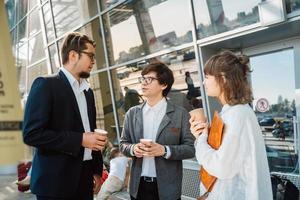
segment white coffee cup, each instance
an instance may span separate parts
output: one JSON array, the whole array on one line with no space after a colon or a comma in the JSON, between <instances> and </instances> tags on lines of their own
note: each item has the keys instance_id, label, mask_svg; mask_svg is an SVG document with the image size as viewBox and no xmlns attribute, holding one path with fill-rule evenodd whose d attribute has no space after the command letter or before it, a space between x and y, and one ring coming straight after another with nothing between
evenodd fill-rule
<instances>
[{"instance_id":1,"label":"white coffee cup","mask_svg":"<svg viewBox=\"0 0 300 200\"><path fill-rule=\"evenodd\" d=\"M107 135L109 133L103 129L94 129L94 132L98 134L105 135Z\"/></svg>"},{"instance_id":2,"label":"white coffee cup","mask_svg":"<svg viewBox=\"0 0 300 200\"><path fill-rule=\"evenodd\" d=\"M140 143L141 143L147 146L151 146L152 141L153 143L152 139L148 139L142 138L140 139Z\"/></svg>"},{"instance_id":3,"label":"white coffee cup","mask_svg":"<svg viewBox=\"0 0 300 200\"><path fill-rule=\"evenodd\" d=\"M204 113L204 109L202 108L198 108L196 109L195 109L189 112L190 116L194 118L195 121L199 121L203 122L207 121L206 117Z\"/></svg>"},{"instance_id":4,"label":"white coffee cup","mask_svg":"<svg viewBox=\"0 0 300 200\"><path fill-rule=\"evenodd\" d=\"M151 145L153 141L154 140L150 139L141 138L140 140L140 144L141 142L144 146L145 147L149 147L147 148L151 147ZM147 156L147 153L144 153L143 156ZM144 148L141 149L144 150Z\"/></svg>"},{"instance_id":5,"label":"white coffee cup","mask_svg":"<svg viewBox=\"0 0 300 200\"><path fill-rule=\"evenodd\" d=\"M152 139L148 139L142 138L140 140L141 143L147 144L152 142Z\"/></svg>"}]
</instances>

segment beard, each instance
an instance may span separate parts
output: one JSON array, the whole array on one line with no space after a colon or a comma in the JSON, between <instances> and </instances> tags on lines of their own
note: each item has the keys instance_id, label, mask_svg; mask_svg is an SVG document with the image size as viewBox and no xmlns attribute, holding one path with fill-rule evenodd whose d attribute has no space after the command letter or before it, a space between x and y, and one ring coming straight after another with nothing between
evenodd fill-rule
<instances>
[{"instance_id":1,"label":"beard","mask_svg":"<svg viewBox=\"0 0 300 200\"><path fill-rule=\"evenodd\" d=\"M83 79L88 78L90 77L90 73L88 72L80 72L79 75L80 78L85 78Z\"/></svg>"}]
</instances>

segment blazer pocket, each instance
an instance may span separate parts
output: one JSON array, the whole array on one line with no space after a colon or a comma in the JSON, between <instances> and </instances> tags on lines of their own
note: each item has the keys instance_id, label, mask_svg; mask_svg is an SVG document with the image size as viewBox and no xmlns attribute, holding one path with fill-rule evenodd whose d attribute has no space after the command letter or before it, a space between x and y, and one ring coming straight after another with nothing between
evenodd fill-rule
<instances>
[{"instance_id":1,"label":"blazer pocket","mask_svg":"<svg viewBox=\"0 0 300 200\"><path fill-rule=\"evenodd\" d=\"M165 135L165 141L167 141L167 143L172 144L179 144L180 140L180 137L181 129L176 127L169 127L171 128L167 129L167 133Z\"/></svg>"},{"instance_id":2,"label":"blazer pocket","mask_svg":"<svg viewBox=\"0 0 300 200\"><path fill-rule=\"evenodd\" d=\"M180 129L176 127L171 127L170 130L170 132L176 135L179 135L180 133Z\"/></svg>"}]
</instances>

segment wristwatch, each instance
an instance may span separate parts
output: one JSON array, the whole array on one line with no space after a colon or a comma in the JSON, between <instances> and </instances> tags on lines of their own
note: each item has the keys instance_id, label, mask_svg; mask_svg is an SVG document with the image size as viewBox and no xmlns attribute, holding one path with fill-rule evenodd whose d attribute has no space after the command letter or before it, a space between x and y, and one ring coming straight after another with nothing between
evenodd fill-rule
<instances>
[{"instance_id":1,"label":"wristwatch","mask_svg":"<svg viewBox=\"0 0 300 200\"><path fill-rule=\"evenodd\" d=\"M163 155L164 158L166 158L167 154L167 148L168 147L164 146L165 151Z\"/></svg>"}]
</instances>

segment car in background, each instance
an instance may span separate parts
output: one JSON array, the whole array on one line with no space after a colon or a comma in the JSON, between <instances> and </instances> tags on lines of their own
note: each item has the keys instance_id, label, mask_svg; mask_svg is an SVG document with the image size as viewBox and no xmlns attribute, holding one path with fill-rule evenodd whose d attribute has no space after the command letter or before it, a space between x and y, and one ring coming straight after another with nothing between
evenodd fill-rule
<instances>
[{"instance_id":1,"label":"car in background","mask_svg":"<svg viewBox=\"0 0 300 200\"><path fill-rule=\"evenodd\" d=\"M266 118L264 118L259 121L259 125L260 125L263 131L272 131L274 129L273 126L276 122L274 119L275 118L268 117Z\"/></svg>"},{"instance_id":2,"label":"car in background","mask_svg":"<svg viewBox=\"0 0 300 200\"><path fill-rule=\"evenodd\" d=\"M276 121L272 118L263 118L263 119L259 121L259 125L262 126L273 126L274 125Z\"/></svg>"}]
</instances>

